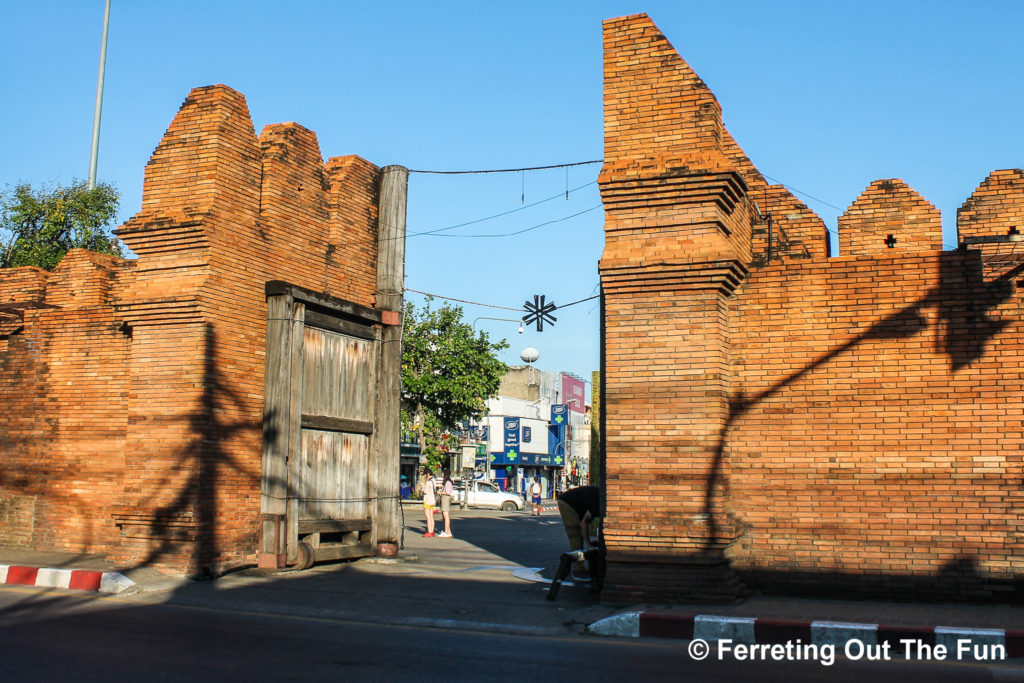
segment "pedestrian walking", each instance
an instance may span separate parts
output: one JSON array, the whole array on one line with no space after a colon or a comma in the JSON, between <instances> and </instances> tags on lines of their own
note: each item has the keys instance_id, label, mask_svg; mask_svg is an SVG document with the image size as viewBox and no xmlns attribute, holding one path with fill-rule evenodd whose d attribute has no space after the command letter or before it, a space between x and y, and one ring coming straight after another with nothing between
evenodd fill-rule
<instances>
[{"instance_id":1,"label":"pedestrian walking","mask_svg":"<svg viewBox=\"0 0 1024 683\"><path fill-rule=\"evenodd\" d=\"M423 477L420 482L420 490L423 496L423 505L426 522L426 532L423 537L434 537L434 510L436 506L436 498L435 481L432 470L425 469Z\"/></svg>"},{"instance_id":2,"label":"pedestrian walking","mask_svg":"<svg viewBox=\"0 0 1024 683\"><path fill-rule=\"evenodd\" d=\"M541 514L541 501L542 489L539 476L535 476L534 481L531 485L530 491L532 502L533 515L540 516Z\"/></svg>"},{"instance_id":3,"label":"pedestrian walking","mask_svg":"<svg viewBox=\"0 0 1024 683\"><path fill-rule=\"evenodd\" d=\"M443 480L440 495L440 508L443 519L444 529L438 536L443 537L452 537L450 522L451 504L454 494L454 484L450 476L450 471L447 467L442 470L443 476Z\"/></svg>"}]
</instances>

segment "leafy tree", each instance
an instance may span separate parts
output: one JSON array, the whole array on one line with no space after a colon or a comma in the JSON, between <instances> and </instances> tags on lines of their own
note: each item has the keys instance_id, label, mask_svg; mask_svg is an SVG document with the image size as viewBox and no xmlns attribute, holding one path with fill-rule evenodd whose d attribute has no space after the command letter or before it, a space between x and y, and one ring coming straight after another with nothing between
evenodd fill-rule
<instances>
[{"instance_id":1,"label":"leafy tree","mask_svg":"<svg viewBox=\"0 0 1024 683\"><path fill-rule=\"evenodd\" d=\"M496 354L510 345L504 340L492 344L484 331L475 336L471 325L462 322L462 308L445 304L435 311L429 298L424 307L418 311L411 303L406 306L403 340L402 387L402 432L414 434L431 467L436 468L444 462L443 447L456 447L459 442L452 432L462 420L482 416L486 409L485 401L495 395L507 368L506 364L497 359Z\"/></svg>"},{"instance_id":2,"label":"leafy tree","mask_svg":"<svg viewBox=\"0 0 1024 683\"><path fill-rule=\"evenodd\" d=\"M30 266L53 270L69 249L80 248L119 256L123 255L119 244L109 228L116 216L120 195L112 185L100 183L90 190L84 181L75 181L69 186L57 185L34 191L30 185L22 184L0 195L0 268Z\"/></svg>"}]
</instances>

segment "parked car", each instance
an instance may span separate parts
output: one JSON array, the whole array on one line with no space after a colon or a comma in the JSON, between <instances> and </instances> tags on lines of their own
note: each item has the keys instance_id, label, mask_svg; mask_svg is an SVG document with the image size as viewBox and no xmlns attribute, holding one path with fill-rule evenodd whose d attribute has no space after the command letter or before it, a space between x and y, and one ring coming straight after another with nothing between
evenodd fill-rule
<instances>
[{"instance_id":1,"label":"parked car","mask_svg":"<svg viewBox=\"0 0 1024 683\"><path fill-rule=\"evenodd\" d=\"M521 496L515 493L506 491L500 491L498 487L490 482L473 480L469 484L468 507L491 508L505 511L522 510L525 506L525 502ZM455 492L454 503L461 504L466 494L466 482L457 482Z\"/></svg>"}]
</instances>

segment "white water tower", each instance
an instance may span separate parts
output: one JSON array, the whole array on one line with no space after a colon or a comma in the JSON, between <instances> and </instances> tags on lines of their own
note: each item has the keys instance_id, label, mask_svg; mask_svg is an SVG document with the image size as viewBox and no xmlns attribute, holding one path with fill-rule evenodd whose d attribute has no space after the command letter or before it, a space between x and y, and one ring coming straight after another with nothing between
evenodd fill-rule
<instances>
[{"instance_id":1,"label":"white water tower","mask_svg":"<svg viewBox=\"0 0 1024 683\"><path fill-rule=\"evenodd\" d=\"M519 357L530 366L530 370L527 383L528 386L538 386L539 382L533 365L539 358L540 354L538 350L532 347L527 347L522 350Z\"/></svg>"}]
</instances>

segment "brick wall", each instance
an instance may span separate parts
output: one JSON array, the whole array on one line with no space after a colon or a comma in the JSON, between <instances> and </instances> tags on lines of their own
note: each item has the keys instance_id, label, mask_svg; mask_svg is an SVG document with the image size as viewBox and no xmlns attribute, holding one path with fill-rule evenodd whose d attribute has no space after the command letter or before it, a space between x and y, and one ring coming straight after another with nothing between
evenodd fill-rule
<instances>
[{"instance_id":1,"label":"brick wall","mask_svg":"<svg viewBox=\"0 0 1024 683\"><path fill-rule=\"evenodd\" d=\"M608 574L603 598L617 602L736 599L751 585L766 589L943 597L1018 598L1024 527L1021 504L1024 379L1021 368L1021 300L1016 281L1024 267L1009 237L1024 216L1024 178L1020 171L995 171L960 209L960 237L1000 236L976 249L942 252L940 212L899 179L875 180L840 218L840 257L831 258L824 223L780 185L769 185L722 126L717 101L645 15L605 22L605 163L600 180L606 212L606 244L600 267L604 296L604 369Z\"/></svg>"},{"instance_id":2,"label":"brick wall","mask_svg":"<svg viewBox=\"0 0 1024 683\"><path fill-rule=\"evenodd\" d=\"M280 280L373 307L376 291L377 167L354 155L322 161L315 133L293 123L268 126L257 138L243 95L220 84L191 91L147 165L141 210L117 231L139 259L130 261L71 251L52 274L28 268L0 272L0 401L8 407L0 434L0 545L103 552L125 565L144 563L194 574L254 562L259 515L266 313L264 282Z\"/></svg>"}]
</instances>

